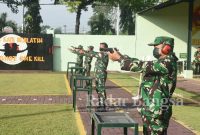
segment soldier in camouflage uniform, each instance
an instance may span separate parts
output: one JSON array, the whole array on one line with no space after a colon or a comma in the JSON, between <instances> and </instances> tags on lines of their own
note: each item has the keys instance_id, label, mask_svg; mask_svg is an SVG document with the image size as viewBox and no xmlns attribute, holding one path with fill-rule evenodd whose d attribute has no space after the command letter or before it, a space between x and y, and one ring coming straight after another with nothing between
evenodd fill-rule
<instances>
[{"instance_id":1,"label":"soldier in camouflage uniform","mask_svg":"<svg viewBox=\"0 0 200 135\"><path fill-rule=\"evenodd\" d=\"M91 66L91 64L93 57L89 56L85 56L84 66L85 70L85 76L90 76ZM88 46L88 51L87 49L86 53L93 53L94 46ZM86 87L90 84L88 83L90 82L86 81Z\"/></svg>"},{"instance_id":2,"label":"soldier in camouflage uniform","mask_svg":"<svg viewBox=\"0 0 200 135\"><path fill-rule=\"evenodd\" d=\"M200 74L200 47L198 47L197 50L194 55L195 59L194 61L195 67L195 74Z\"/></svg>"},{"instance_id":3,"label":"soldier in camouflage uniform","mask_svg":"<svg viewBox=\"0 0 200 135\"><path fill-rule=\"evenodd\" d=\"M108 48L108 45L105 43L100 43L100 52L98 53L94 53L94 55L93 56L97 58L97 59L95 63L95 78L96 90L98 95L100 111L104 111L106 106L105 104L106 96L106 92L105 85L107 78L107 68L109 60L108 53L106 52L101 50L101 48ZM104 108L101 108L102 107ZM101 110L102 109L104 110Z\"/></svg>"},{"instance_id":4,"label":"soldier in camouflage uniform","mask_svg":"<svg viewBox=\"0 0 200 135\"><path fill-rule=\"evenodd\" d=\"M76 66L79 67L83 67L83 55L81 55L78 53L77 52L81 50L83 50L83 46L81 45L80 45L76 48L77 47L73 47L74 50L72 52L76 54L77 54L76 64L77 62ZM83 71L81 70L76 70L76 73L81 74L82 74Z\"/></svg>"},{"instance_id":5,"label":"soldier in camouflage uniform","mask_svg":"<svg viewBox=\"0 0 200 135\"><path fill-rule=\"evenodd\" d=\"M93 57L87 56L85 56L84 66L85 70L85 76L90 76L91 64ZM87 54L88 53L93 53L93 50L94 46L88 46Z\"/></svg>"},{"instance_id":6,"label":"soldier in camouflage uniform","mask_svg":"<svg viewBox=\"0 0 200 135\"><path fill-rule=\"evenodd\" d=\"M157 37L153 43L148 45L154 46L153 55L158 60L152 61L140 61L136 59L127 59L122 56L119 52L115 51L109 54L110 59L115 61L119 61L121 65L121 69L129 71L138 72L138 71L143 73L143 78L140 87L141 96L140 100L142 104L138 110L141 115L143 122L143 131L144 135L167 135L167 130L170 118L172 114L172 107L171 98L176 86L177 70L177 58L173 52L174 43L174 39L169 37Z\"/></svg>"},{"instance_id":7,"label":"soldier in camouflage uniform","mask_svg":"<svg viewBox=\"0 0 200 135\"><path fill-rule=\"evenodd\" d=\"M94 52L94 51L91 53L87 53L87 51L82 50L77 53L82 54L85 56L91 57L95 57L97 59L95 63L95 69L94 67L95 71L94 70L95 74L95 78L96 90L98 95L99 103L99 108L98 106L99 110L97 111L105 111L106 104L105 103L106 97L106 93L105 84L107 77L107 68L109 60L108 53L104 51L103 52L101 48L108 48L108 45L105 43L100 43L100 52Z\"/></svg>"}]
</instances>

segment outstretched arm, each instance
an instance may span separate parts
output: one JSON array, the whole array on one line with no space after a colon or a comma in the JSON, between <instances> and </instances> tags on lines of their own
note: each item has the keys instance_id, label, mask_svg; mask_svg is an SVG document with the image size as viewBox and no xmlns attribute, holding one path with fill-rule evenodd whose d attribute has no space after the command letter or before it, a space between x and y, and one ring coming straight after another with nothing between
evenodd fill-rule
<instances>
[{"instance_id":1,"label":"outstretched arm","mask_svg":"<svg viewBox=\"0 0 200 135\"><path fill-rule=\"evenodd\" d=\"M116 51L113 52L115 53L109 53L109 57L111 60L120 62L121 69L123 70L137 72L144 72L144 74L150 74L148 75L155 74L165 74L169 72L168 70L170 69L170 62L166 61L140 61L139 59L135 58L131 58L127 56L122 55L120 52Z\"/></svg>"},{"instance_id":2,"label":"outstretched arm","mask_svg":"<svg viewBox=\"0 0 200 135\"><path fill-rule=\"evenodd\" d=\"M78 52L81 50L73 48L69 48L68 50L75 54L82 54Z\"/></svg>"},{"instance_id":3,"label":"outstretched arm","mask_svg":"<svg viewBox=\"0 0 200 135\"><path fill-rule=\"evenodd\" d=\"M130 58L130 57L126 55L122 55L119 51L114 50L114 51L113 53L109 53L109 58L113 61L118 61L120 63L121 69L122 70L137 72L137 71L141 71L141 69L142 63L136 58Z\"/></svg>"},{"instance_id":4,"label":"outstretched arm","mask_svg":"<svg viewBox=\"0 0 200 135\"><path fill-rule=\"evenodd\" d=\"M100 58L100 56L101 58L100 53L94 51L90 52L87 51L82 49L81 50L79 49L70 48L69 50L73 53L85 56L91 57Z\"/></svg>"}]
</instances>

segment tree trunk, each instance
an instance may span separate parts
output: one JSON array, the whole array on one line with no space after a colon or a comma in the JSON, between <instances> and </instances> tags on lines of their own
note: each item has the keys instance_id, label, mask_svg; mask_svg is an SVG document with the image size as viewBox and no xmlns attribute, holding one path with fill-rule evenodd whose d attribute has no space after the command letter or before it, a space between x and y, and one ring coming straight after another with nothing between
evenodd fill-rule
<instances>
[{"instance_id":1,"label":"tree trunk","mask_svg":"<svg viewBox=\"0 0 200 135\"><path fill-rule=\"evenodd\" d=\"M76 16L76 21L75 30L75 34L79 34L80 23L81 11L85 9L87 5L89 5L95 0L82 0L80 6L79 4L78 9L76 13L77 13Z\"/></svg>"},{"instance_id":2,"label":"tree trunk","mask_svg":"<svg viewBox=\"0 0 200 135\"><path fill-rule=\"evenodd\" d=\"M76 15L76 21L75 30L75 34L79 34L80 21L81 13L81 9L79 7Z\"/></svg>"}]
</instances>

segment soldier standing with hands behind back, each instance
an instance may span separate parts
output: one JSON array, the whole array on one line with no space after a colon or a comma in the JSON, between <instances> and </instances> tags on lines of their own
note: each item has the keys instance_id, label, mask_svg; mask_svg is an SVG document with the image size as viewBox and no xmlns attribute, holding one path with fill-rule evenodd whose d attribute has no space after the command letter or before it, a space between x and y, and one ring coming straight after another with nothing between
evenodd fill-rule
<instances>
[{"instance_id":1,"label":"soldier standing with hands behind back","mask_svg":"<svg viewBox=\"0 0 200 135\"><path fill-rule=\"evenodd\" d=\"M121 65L121 69L129 71L138 72L138 71L143 73L143 78L140 87L141 94L140 97L141 105L138 109L143 121L143 131L144 135L167 135L167 130L169 123L170 118L172 114L172 104L170 98L171 98L176 86L177 70L177 58L173 52L174 44L174 39L169 37L156 37L153 44L149 44L150 46L154 46L153 55L158 60L152 61L140 61L136 59L132 60L123 56L119 52L115 51L109 54L110 59L114 61L119 61Z\"/></svg>"}]
</instances>

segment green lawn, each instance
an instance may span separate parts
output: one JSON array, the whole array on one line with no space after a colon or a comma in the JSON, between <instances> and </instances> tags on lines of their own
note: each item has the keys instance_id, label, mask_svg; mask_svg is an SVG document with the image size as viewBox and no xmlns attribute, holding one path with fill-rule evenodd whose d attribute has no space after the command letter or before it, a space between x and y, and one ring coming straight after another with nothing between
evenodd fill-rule
<instances>
[{"instance_id":1,"label":"green lawn","mask_svg":"<svg viewBox=\"0 0 200 135\"><path fill-rule=\"evenodd\" d=\"M76 124L75 115L75 113L73 113L72 106L70 105L18 105L0 105L0 135L79 135L78 128Z\"/></svg>"},{"instance_id":2,"label":"green lawn","mask_svg":"<svg viewBox=\"0 0 200 135\"><path fill-rule=\"evenodd\" d=\"M113 74L108 74L108 79L112 80L114 82L121 87L126 88L126 90L127 90L134 95L137 94L139 83L140 82L136 80L132 78L131 79L131 75L126 73L111 73ZM138 77L136 78L139 78L139 75L138 74L134 74Z\"/></svg>"},{"instance_id":3,"label":"green lawn","mask_svg":"<svg viewBox=\"0 0 200 135\"><path fill-rule=\"evenodd\" d=\"M200 132L200 116L199 111L200 113L200 107L198 106L199 107L195 106L197 107L193 106L173 106L173 115L174 119L176 119L186 124L191 128L199 132Z\"/></svg>"},{"instance_id":4,"label":"green lawn","mask_svg":"<svg viewBox=\"0 0 200 135\"><path fill-rule=\"evenodd\" d=\"M0 92L0 96L5 96L24 95L52 95L56 94L61 95L66 95L66 88L65 83L64 74L46 73L24 73L26 74L18 73L1 73L0 76L0 85L1 87Z\"/></svg>"},{"instance_id":5,"label":"green lawn","mask_svg":"<svg viewBox=\"0 0 200 135\"><path fill-rule=\"evenodd\" d=\"M199 132L200 132L200 122L199 124L200 118L200 108L199 106L197 107L193 105L194 106L174 106L173 113L173 117L178 120L184 123L193 129L194 129ZM126 88L130 93L134 94L138 93L137 92L139 81L139 74L137 75L122 73L111 73L113 74L108 74L108 78L112 81L116 83L120 86ZM184 91L184 90L177 89L176 88L175 93L180 95L186 98L198 101L200 101L200 96L197 94ZM184 99L184 102L188 102L188 101ZM136 78L135 80L133 77L133 76Z\"/></svg>"},{"instance_id":6,"label":"green lawn","mask_svg":"<svg viewBox=\"0 0 200 135\"><path fill-rule=\"evenodd\" d=\"M179 96L184 96L186 98L195 100L199 102L200 102L200 95L198 94L188 92L180 89L177 89L176 88L175 93L181 95Z\"/></svg>"},{"instance_id":7,"label":"green lawn","mask_svg":"<svg viewBox=\"0 0 200 135\"><path fill-rule=\"evenodd\" d=\"M139 83L139 74L135 74L119 73L111 73L113 74L108 74L108 78L112 81L116 83L120 86L127 89L128 91L134 95L136 94L138 89ZM200 95L198 94L188 92L180 89L176 89L175 92L177 94L185 98L195 100L199 102L200 102ZM135 78L137 79L134 79Z\"/></svg>"}]
</instances>

